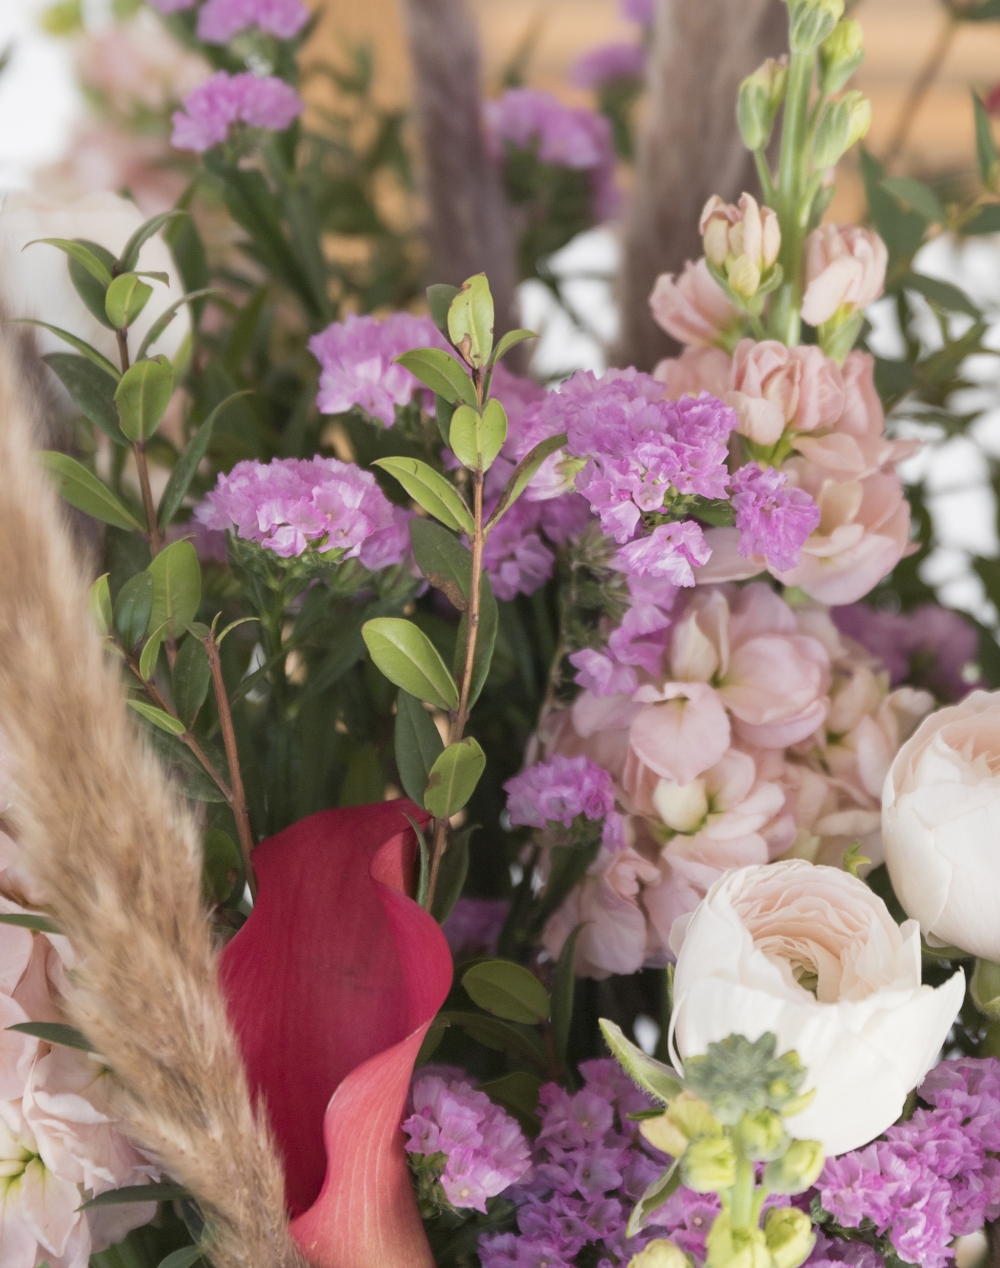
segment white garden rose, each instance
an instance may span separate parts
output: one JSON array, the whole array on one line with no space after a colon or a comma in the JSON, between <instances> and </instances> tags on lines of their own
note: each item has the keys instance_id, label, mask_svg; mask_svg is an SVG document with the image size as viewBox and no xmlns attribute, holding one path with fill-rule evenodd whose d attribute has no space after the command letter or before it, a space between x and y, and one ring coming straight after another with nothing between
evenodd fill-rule
<instances>
[{"instance_id":1,"label":"white garden rose","mask_svg":"<svg viewBox=\"0 0 1000 1268\"><path fill-rule=\"evenodd\" d=\"M930 715L898 752L890 768L883 789L883 838L886 862L895 891L908 915L916 919L929 942L954 946L990 960L1000 960L1000 693L976 690L959 703Z\"/></svg>"},{"instance_id":2,"label":"white garden rose","mask_svg":"<svg viewBox=\"0 0 1000 1268\"><path fill-rule=\"evenodd\" d=\"M38 238L83 239L97 243L118 256L145 218L133 203L111 193L96 193L67 203L21 191L9 193L0 208L0 305L10 317L39 319L68 331L95 347L117 367L119 358L115 333L97 320L77 294L69 276L67 255L55 247L41 243L24 248ZM133 356L150 327L166 308L185 293L167 244L157 233L145 243L140 252L138 270L167 273L170 285L146 278L154 290L144 310L130 328L129 343ZM150 355L165 354L173 360L190 330L186 304L151 348ZM73 351L62 339L38 326L34 328L40 354Z\"/></svg>"},{"instance_id":3,"label":"white garden rose","mask_svg":"<svg viewBox=\"0 0 1000 1268\"><path fill-rule=\"evenodd\" d=\"M899 1116L906 1097L933 1064L963 1001L965 986L961 970L938 989L921 985L920 929L914 920L897 927L883 902L862 881L839 869L792 860L728 871L710 889L697 910L674 923L670 945L677 955L671 1042L678 1061L706 1052L708 1044L738 1033L753 1041L768 1031L776 1036L778 1054L795 1050L808 1071L805 1087L815 1089L815 1098L805 1110L787 1120L794 1137L821 1141L828 1156L858 1148L875 1138Z\"/></svg>"}]
</instances>

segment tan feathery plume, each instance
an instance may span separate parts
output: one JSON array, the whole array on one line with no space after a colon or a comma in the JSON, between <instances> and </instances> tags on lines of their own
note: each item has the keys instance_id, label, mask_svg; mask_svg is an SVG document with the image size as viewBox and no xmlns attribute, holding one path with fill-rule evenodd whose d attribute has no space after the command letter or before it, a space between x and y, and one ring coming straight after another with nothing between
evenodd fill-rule
<instances>
[{"instance_id":1,"label":"tan feathery plume","mask_svg":"<svg viewBox=\"0 0 1000 1268\"><path fill-rule=\"evenodd\" d=\"M218 1268L299 1268L303 1263L288 1233L281 1165L266 1127L256 1119L216 979L216 963L200 893L200 849L192 820L128 716L122 682L87 614L85 572L71 545L61 507L32 447L32 418L10 344L0 338L0 715L0 728L14 768L13 802L9 813L29 876L49 898L50 908L81 960L67 1004L70 1018L107 1062L121 1088L121 1110L134 1137L154 1153L166 1171L195 1194L214 1230L210 1256Z\"/></svg>"}]
</instances>

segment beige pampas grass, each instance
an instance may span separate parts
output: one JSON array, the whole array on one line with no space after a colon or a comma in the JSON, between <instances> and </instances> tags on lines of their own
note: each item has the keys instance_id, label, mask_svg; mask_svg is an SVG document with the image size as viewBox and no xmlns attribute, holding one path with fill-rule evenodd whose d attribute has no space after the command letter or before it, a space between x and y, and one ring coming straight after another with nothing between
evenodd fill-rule
<instances>
[{"instance_id":1,"label":"beige pampas grass","mask_svg":"<svg viewBox=\"0 0 1000 1268\"><path fill-rule=\"evenodd\" d=\"M14 769L13 801L9 815L22 851L22 863L50 901L51 910L81 959L68 1001L69 1016L102 1055L121 1088L121 1109L136 1140L155 1153L167 1173L195 1193L214 1229L210 1257L219 1268L290 1268L303 1263L287 1231L281 1166L266 1128L254 1115L235 1041L228 1026L200 894L199 845L193 822L129 718L119 671L109 660L87 614L85 573L71 546L61 507L32 449L32 419L11 346L0 338L0 725Z\"/></svg>"}]
</instances>

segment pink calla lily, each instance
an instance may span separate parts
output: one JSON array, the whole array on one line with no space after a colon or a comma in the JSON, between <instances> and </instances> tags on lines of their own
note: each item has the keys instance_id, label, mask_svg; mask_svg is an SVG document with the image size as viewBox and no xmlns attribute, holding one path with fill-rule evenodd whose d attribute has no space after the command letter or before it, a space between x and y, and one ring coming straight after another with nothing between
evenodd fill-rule
<instances>
[{"instance_id":1,"label":"pink calla lily","mask_svg":"<svg viewBox=\"0 0 1000 1268\"><path fill-rule=\"evenodd\" d=\"M318 1268L434 1268L413 1193L400 1125L415 1057L433 1017L445 999L452 980L452 957L437 922L410 897L416 850L415 835L403 813L423 822L428 817L409 802L396 801L315 814L262 843L253 854L260 892L253 913L222 955L221 980L252 1088L266 1112L285 1162L287 1195L293 1234L307 1259Z\"/></svg>"}]
</instances>

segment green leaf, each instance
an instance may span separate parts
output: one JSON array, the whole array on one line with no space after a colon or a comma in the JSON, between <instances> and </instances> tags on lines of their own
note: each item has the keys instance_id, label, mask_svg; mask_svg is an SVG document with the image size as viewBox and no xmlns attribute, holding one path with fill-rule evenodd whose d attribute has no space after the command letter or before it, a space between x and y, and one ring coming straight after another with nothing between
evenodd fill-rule
<instances>
[{"instance_id":1,"label":"green leaf","mask_svg":"<svg viewBox=\"0 0 1000 1268\"><path fill-rule=\"evenodd\" d=\"M447 918L461 894L467 878L469 865L469 846L472 833L480 826L473 824L454 834L441 860L431 913L441 925Z\"/></svg>"},{"instance_id":2,"label":"green leaf","mask_svg":"<svg viewBox=\"0 0 1000 1268\"><path fill-rule=\"evenodd\" d=\"M136 358L137 362L145 357L149 348L157 341L171 323L179 310L185 303L190 303L211 295L218 295L223 293L217 288L210 287L191 291L167 307L153 323L141 342Z\"/></svg>"},{"instance_id":3,"label":"green leaf","mask_svg":"<svg viewBox=\"0 0 1000 1268\"><path fill-rule=\"evenodd\" d=\"M395 726L395 757L404 791L413 802L422 807L424 792L432 767L443 750L444 745L434 721L418 699L404 690L398 693Z\"/></svg>"},{"instance_id":4,"label":"green leaf","mask_svg":"<svg viewBox=\"0 0 1000 1268\"><path fill-rule=\"evenodd\" d=\"M56 238L44 238L29 241L22 250L36 244L48 244L56 247L85 269L94 279L106 287L112 282L112 276L109 270L97 256L79 241Z\"/></svg>"},{"instance_id":5,"label":"green leaf","mask_svg":"<svg viewBox=\"0 0 1000 1268\"><path fill-rule=\"evenodd\" d=\"M213 829L205 833L203 841L203 882L209 902L224 903L230 899L243 871L243 860L238 846L225 831Z\"/></svg>"},{"instance_id":6,"label":"green leaf","mask_svg":"<svg viewBox=\"0 0 1000 1268\"><path fill-rule=\"evenodd\" d=\"M450 425L455 406L440 395L435 395L435 417L441 437L445 444L450 446Z\"/></svg>"},{"instance_id":7,"label":"green leaf","mask_svg":"<svg viewBox=\"0 0 1000 1268\"><path fill-rule=\"evenodd\" d=\"M164 549L153 559L148 568L154 582L154 595L151 624L154 629L166 621L168 637L180 638L189 622L195 620L201 600L201 571L196 552L190 541L183 540L174 543Z\"/></svg>"},{"instance_id":8,"label":"green leaf","mask_svg":"<svg viewBox=\"0 0 1000 1268\"><path fill-rule=\"evenodd\" d=\"M108 579L110 574L105 573L90 585L88 592L88 612L99 630L105 634L109 633L112 625L113 617L112 603Z\"/></svg>"},{"instance_id":9,"label":"green leaf","mask_svg":"<svg viewBox=\"0 0 1000 1268\"><path fill-rule=\"evenodd\" d=\"M576 925L562 947L554 971L552 1002L552 1026L553 1042L557 1057L565 1065L575 996L575 951L578 938L585 926L585 922Z\"/></svg>"},{"instance_id":10,"label":"green leaf","mask_svg":"<svg viewBox=\"0 0 1000 1268\"><path fill-rule=\"evenodd\" d=\"M487 1014L461 1010L450 1010L438 1014L446 1023L460 1028L471 1038L489 1048L506 1053L517 1060L526 1061L547 1072L548 1062L544 1046L537 1033Z\"/></svg>"},{"instance_id":11,"label":"green leaf","mask_svg":"<svg viewBox=\"0 0 1000 1268\"><path fill-rule=\"evenodd\" d=\"M861 169L865 185L870 214L876 228L888 247L891 264L900 259L908 261L918 249L925 237L927 221L917 211L903 211L897 199L880 186L886 172L881 164L869 154L862 150L860 156Z\"/></svg>"},{"instance_id":12,"label":"green leaf","mask_svg":"<svg viewBox=\"0 0 1000 1268\"><path fill-rule=\"evenodd\" d=\"M451 529L464 532L471 537L475 531L475 524L469 508L450 482L432 468L418 459L398 457L380 459L373 463L395 477L411 497L424 509Z\"/></svg>"},{"instance_id":13,"label":"green leaf","mask_svg":"<svg viewBox=\"0 0 1000 1268\"><path fill-rule=\"evenodd\" d=\"M87 1052L94 1050L80 1031L70 1026L58 1023L31 1021L10 1026L5 1029L31 1036L49 1044L68 1047Z\"/></svg>"},{"instance_id":14,"label":"green leaf","mask_svg":"<svg viewBox=\"0 0 1000 1268\"><path fill-rule=\"evenodd\" d=\"M498 609L486 571L481 573L480 592L480 611L477 638L473 661L473 671L469 696L469 709L476 703L488 676L496 640L499 617ZM463 614L459 624L453 671L457 678L464 671L465 650L468 626L467 614Z\"/></svg>"},{"instance_id":15,"label":"green leaf","mask_svg":"<svg viewBox=\"0 0 1000 1268\"><path fill-rule=\"evenodd\" d=\"M490 362L491 366L495 364L505 356L512 348L529 339L538 338L537 333L526 329L516 329L505 334L501 339L494 350Z\"/></svg>"},{"instance_id":16,"label":"green leaf","mask_svg":"<svg viewBox=\"0 0 1000 1268\"><path fill-rule=\"evenodd\" d=\"M105 302L105 309L108 319L116 330L129 327L141 313L152 294L152 287L143 281L134 273L123 273L113 279L107 290Z\"/></svg>"},{"instance_id":17,"label":"green leaf","mask_svg":"<svg viewBox=\"0 0 1000 1268\"><path fill-rule=\"evenodd\" d=\"M460 363L449 353L441 349L424 348L407 351L396 358L396 362L402 365L431 390L453 404L465 403L471 405L478 404L474 385Z\"/></svg>"},{"instance_id":18,"label":"green leaf","mask_svg":"<svg viewBox=\"0 0 1000 1268\"><path fill-rule=\"evenodd\" d=\"M69 258L69 276L78 295L95 318L108 329L112 328L105 311L106 285L96 278L77 261ZM78 243L88 249L106 268L110 275L115 265L115 257L111 252L101 245L86 239L75 239Z\"/></svg>"},{"instance_id":19,"label":"green leaf","mask_svg":"<svg viewBox=\"0 0 1000 1268\"><path fill-rule=\"evenodd\" d=\"M485 755L479 743L472 737L467 737L447 746L433 764L424 793L424 807L438 818L449 818L465 806L476 787L486 765Z\"/></svg>"},{"instance_id":20,"label":"green leaf","mask_svg":"<svg viewBox=\"0 0 1000 1268\"><path fill-rule=\"evenodd\" d=\"M94 475L74 459L65 454L44 450L43 457L46 468L56 479L60 493L65 501L95 518L121 529L144 532L144 528L123 503Z\"/></svg>"},{"instance_id":21,"label":"green leaf","mask_svg":"<svg viewBox=\"0 0 1000 1268\"><path fill-rule=\"evenodd\" d=\"M458 690L442 658L426 634L410 621L397 618L374 618L362 626L362 635L374 663L389 681L418 698L443 709L456 710L459 702Z\"/></svg>"},{"instance_id":22,"label":"green leaf","mask_svg":"<svg viewBox=\"0 0 1000 1268\"><path fill-rule=\"evenodd\" d=\"M567 438L565 434L560 434L544 440L534 447L517 466L505 486L495 507L485 526L487 533L516 500L546 459L565 445Z\"/></svg>"},{"instance_id":23,"label":"green leaf","mask_svg":"<svg viewBox=\"0 0 1000 1268\"><path fill-rule=\"evenodd\" d=\"M947 216L937 196L930 187L910 177L894 177L884 179L880 182L881 186L901 202L908 205L928 222L938 224L943 224Z\"/></svg>"},{"instance_id":24,"label":"green leaf","mask_svg":"<svg viewBox=\"0 0 1000 1268\"><path fill-rule=\"evenodd\" d=\"M494 398L488 401L484 408L479 428L479 442L482 454L483 470L488 470L499 453L507 437L508 429L508 419L504 408L498 399Z\"/></svg>"},{"instance_id":25,"label":"green leaf","mask_svg":"<svg viewBox=\"0 0 1000 1268\"><path fill-rule=\"evenodd\" d=\"M641 1049L627 1039L618 1025L603 1018L599 1020L600 1029L613 1055L632 1080L661 1103L666 1104L682 1091L683 1085L676 1071L644 1053Z\"/></svg>"},{"instance_id":26,"label":"green leaf","mask_svg":"<svg viewBox=\"0 0 1000 1268\"><path fill-rule=\"evenodd\" d=\"M186 211L174 209L157 215L140 225L131 236L126 244L118 261L119 273L126 273L134 270L138 262L142 246L166 224L176 217L189 215Z\"/></svg>"},{"instance_id":27,"label":"green leaf","mask_svg":"<svg viewBox=\"0 0 1000 1268\"><path fill-rule=\"evenodd\" d=\"M1000 204L996 203L985 204L981 209L972 219L961 226L960 231L963 235L970 236L986 235L1000 232Z\"/></svg>"},{"instance_id":28,"label":"green leaf","mask_svg":"<svg viewBox=\"0 0 1000 1268\"><path fill-rule=\"evenodd\" d=\"M134 364L123 375L115 394L123 433L133 442L143 442L155 432L169 403L174 387L174 375L172 366L166 355L152 359L145 359Z\"/></svg>"},{"instance_id":29,"label":"green leaf","mask_svg":"<svg viewBox=\"0 0 1000 1268\"><path fill-rule=\"evenodd\" d=\"M124 647L129 651L144 637L148 629L153 606L154 581L149 572L143 571L130 578L121 588L115 608L114 621L115 627Z\"/></svg>"},{"instance_id":30,"label":"green leaf","mask_svg":"<svg viewBox=\"0 0 1000 1268\"><path fill-rule=\"evenodd\" d=\"M474 471L481 465L484 472L491 466L506 439L508 426L506 413L498 400L490 399L482 412L465 405L458 407L452 417L450 425L451 448L464 466Z\"/></svg>"},{"instance_id":31,"label":"green leaf","mask_svg":"<svg viewBox=\"0 0 1000 1268\"><path fill-rule=\"evenodd\" d=\"M77 1210L98 1209L118 1205L151 1202L162 1202L179 1200L190 1196L190 1191L182 1185L164 1182L141 1185L127 1186L105 1192L83 1203Z\"/></svg>"},{"instance_id":32,"label":"green leaf","mask_svg":"<svg viewBox=\"0 0 1000 1268\"><path fill-rule=\"evenodd\" d=\"M161 529L167 527L182 504L198 467L208 450L216 420L224 409L238 398L253 394L249 389L230 395L220 402L200 426L176 462L160 500L158 518Z\"/></svg>"},{"instance_id":33,"label":"green leaf","mask_svg":"<svg viewBox=\"0 0 1000 1268\"><path fill-rule=\"evenodd\" d=\"M204 1257L205 1251L196 1246L179 1248L160 1261L158 1268L192 1268Z\"/></svg>"},{"instance_id":34,"label":"green leaf","mask_svg":"<svg viewBox=\"0 0 1000 1268\"><path fill-rule=\"evenodd\" d=\"M479 273L465 281L449 307L448 316L448 333L450 340L469 365L476 369L486 367L493 347L494 306L486 274Z\"/></svg>"},{"instance_id":35,"label":"green leaf","mask_svg":"<svg viewBox=\"0 0 1000 1268\"><path fill-rule=\"evenodd\" d=\"M0 914L0 923L29 929L38 932L57 934L61 934L61 929L49 918L44 915L26 912L16 912L12 913Z\"/></svg>"},{"instance_id":36,"label":"green leaf","mask_svg":"<svg viewBox=\"0 0 1000 1268\"><path fill-rule=\"evenodd\" d=\"M128 700L128 705L154 725L168 734L179 736L184 734L186 729L180 720L153 705L141 700Z\"/></svg>"},{"instance_id":37,"label":"green leaf","mask_svg":"<svg viewBox=\"0 0 1000 1268\"><path fill-rule=\"evenodd\" d=\"M993 189L1000 166L989 115L977 93L973 90L972 97L974 112L977 161L981 183L988 189Z\"/></svg>"},{"instance_id":38,"label":"green leaf","mask_svg":"<svg viewBox=\"0 0 1000 1268\"><path fill-rule=\"evenodd\" d=\"M211 671L203 642L189 634L180 646L173 669L172 675L174 704L178 714L188 727L192 726L207 696L211 680Z\"/></svg>"},{"instance_id":39,"label":"green leaf","mask_svg":"<svg viewBox=\"0 0 1000 1268\"><path fill-rule=\"evenodd\" d=\"M464 611L467 605L471 575L471 553L450 532L434 521L417 517L410 520L409 529L415 560L426 580L435 588L443 592L458 611Z\"/></svg>"},{"instance_id":40,"label":"green leaf","mask_svg":"<svg viewBox=\"0 0 1000 1268\"><path fill-rule=\"evenodd\" d=\"M448 313L452 302L459 292L458 288L447 284L435 284L426 288L426 294L431 318L441 333L446 337L448 336Z\"/></svg>"},{"instance_id":41,"label":"green leaf","mask_svg":"<svg viewBox=\"0 0 1000 1268\"><path fill-rule=\"evenodd\" d=\"M903 288L915 291L922 295L933 304L948 311L961 312L977 319L981 317L980 311L964 293L957 286L939 279L913 273L908 273L900 278L893 286L893 290Z\"/></svg>"},{"instance_id":42,"label":"green leaf","mask_svg":"<svg viewBox=\"0 0 1000 1268\"><path fill-rule=\"evenodd\" d=\"M67 331L43 321L29 318L11 318L12 324L28 324L35 325L48 330L68 344L76 349L89 360L110 375L117 381L121 377L120 373L111 362L99 352L84 341Z\"/></svg>"},{"instance_id":43,"label":"green leaf","mask_svg":"<svg viewBox=\"0 0 1000 1268\"><path fill-rule=\"evenodd\" d=\"M539 980L527 969L511 961L496 959L479 962L465 972L461 980L465 990L480 1008L504 1020L526 1024L537 1024L547 1020L550 1014L549 996Z\"/></svg>"},{"instance_id":44,"label":"green leaf","mask_svg":"<svg viewBox=\"0 0 1000 1268\"><path fill-rule=\"evenodd\" d=\"M167 632L167 625L163 623L151 632L142 650L139 661L139 667L140 675L144 681L148 681L154 672L157 664L161 647Z\"/></svg>"},{"instance_id":45,"label":"green leaf","mask_svg":"<svg viewBox=\"0 0 1000 1268\"><path fill-rule=\"evenodd\" d=\"M116 380L85 357L70 353L50 353L42 358L59 378L74 402L85 417L116 443L125 446L129 443L121 430L115 400Z\"/></svg>"},{"instance_id":46,"label":"green leaf","mask_svg":"<svg viewBox=\"0 0 1000 1268\"><path fill-rule=\"evenodd\" d=\"M626 1230L626 1236L631 1238L641 1232L650 1216L680 1187L681 1180L680 1159L675 1159L668 1169L656 1180L650 1183L632 1212Z\"/></svg>"}]
</instances>

